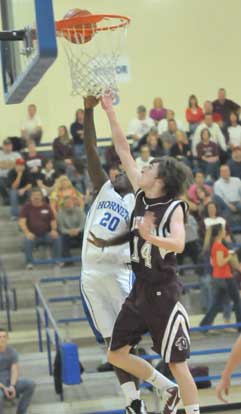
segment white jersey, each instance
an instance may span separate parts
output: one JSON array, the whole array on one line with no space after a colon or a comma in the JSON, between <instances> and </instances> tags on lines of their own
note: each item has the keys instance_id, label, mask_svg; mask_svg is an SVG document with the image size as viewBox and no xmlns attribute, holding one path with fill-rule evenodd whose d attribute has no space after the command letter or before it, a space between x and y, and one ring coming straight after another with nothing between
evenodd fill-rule
<instances>
[{"instance_id":1,"label":"white jersey","mask_svg":"<svg viewBox=\"0 0 241 414\"><path fill-rule=\"evenodd\" d=\"M92 205L88 214L86 221L83 240L82 253L82 259L83 271L85 271L89 268L97 268L100 264L106 267L115 265L119 267L130 262L130 254L129 243L127 243L117 246L108 247L103 249L95 247L95 246L87 240L91 238L90 231L96 236L106 240L114 238L129 231L130 219L134 207L135 199L134 194L130 193L122 197L115 191L113 186L109 180L102 187Z\"/></svg>"}]
</instances>

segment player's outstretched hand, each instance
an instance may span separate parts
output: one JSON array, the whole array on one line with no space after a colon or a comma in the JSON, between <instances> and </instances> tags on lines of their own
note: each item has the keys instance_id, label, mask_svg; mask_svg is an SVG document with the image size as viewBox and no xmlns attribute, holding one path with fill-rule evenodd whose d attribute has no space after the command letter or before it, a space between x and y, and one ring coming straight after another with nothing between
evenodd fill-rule
<instances>
[{"instance_id":1,"label":"player's outstretched hand","mask_svg":"<svg viewBox=\"0 0 241 414\"><path fill-rule=\"evenodd\" d=\"M101 105L103 109L107 112L110 110L112 110L113 106L113 97L110 95L105 95L100 98L101 102Z\"/></svg>"},{"instance_id":2,"label":"player's outstretched hand","mask_svg":"<svg viewBox=\"0 0 241 414\"><path fill-rule=\"evenodd\" d=\"M97 106L99 102L99 98L98 100L95 96L89 96L85 98L84 99L84 105L85 109L92 109L96 106Z\"/></svg>"},{"instance_id":3,"label":"player's outstretched hand","mask_svg":"<svg viewBox=\"0 0 241 414\"><path fill-rule=\"evenodd\" d=\"M99 238L94 235L94 233L90 232L90 237L91 235L92 239L89 238L87 239L90 243L99 248L103 248L107 246L106 240Z\"/></svg>"},{"instance_id":4,"label":"player's outstretched hand","mask_svg":"<svg viewBox=\"0 0 241 414\"><path fill-rule=\"evenodd\" d=\"M141 237L145 240L148 240L148 238L153 232L155 228L155 217L154 213L150 212L146 212L142 220L142 221L139 222L138 227L139 233Z\"/></svg>"},{"instance_id":5,"label":"player's outstretched hand","mask_svg":"<svg viewBox=\"0 0 241 414\"><path fill-rule=\"evenodd\" d=\"M225 403L228 403L228 401L223 395L227 396L229 393L229 389L231 384L230 382L230 378L226 378L222 377L219 383L217 384L216 389L216 394L219 399Z\"/></svg>"}]
</instances>

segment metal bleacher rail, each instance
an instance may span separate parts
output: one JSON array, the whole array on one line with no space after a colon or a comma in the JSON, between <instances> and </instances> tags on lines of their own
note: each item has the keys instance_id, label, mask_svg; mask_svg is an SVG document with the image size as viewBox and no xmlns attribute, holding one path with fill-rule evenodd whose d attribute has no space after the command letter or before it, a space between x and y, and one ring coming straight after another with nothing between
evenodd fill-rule
<instances>
[{"instance_id":1,"label":"metal bleacher rail","mask_svg":"<svg viewBox=\"0 0 241 414\"><path fill-rule=\"evenodd\" d=\"M17 302L17 298L16 289L11 287L9 278L6 272L2 259L0 257L0 310L5 311L6 313L7 329L10 333L12 330L12 324L11 311L17 311L18 307Z\"/></svg>"}]
</instances>

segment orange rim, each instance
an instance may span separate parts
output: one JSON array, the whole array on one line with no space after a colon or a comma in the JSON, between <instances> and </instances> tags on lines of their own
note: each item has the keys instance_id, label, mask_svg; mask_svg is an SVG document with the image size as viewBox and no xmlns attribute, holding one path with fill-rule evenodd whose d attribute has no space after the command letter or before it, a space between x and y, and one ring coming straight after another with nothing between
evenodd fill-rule
<instances>
[{"instance_id":1,"label":"orange rim","mask_svg":"<svg viewBox=\"0 0 241 414\"><path fill-rule=\"evenodd\" d=\"M92 14L88 15L80 16L69 19L60 20L56 22L56 27L57 35L68 33L74 33L79 32L83 33L83 29L85 34L85 35L92 34L93 32L118 29L128 25L130 22L130 18L126 16L107 14ZM114 19L119 20L119 24L107 26L99 27L96 25L105 19ZM85 25L93 25L93 28L85 27Z\"/></svg>"}]
</instances>

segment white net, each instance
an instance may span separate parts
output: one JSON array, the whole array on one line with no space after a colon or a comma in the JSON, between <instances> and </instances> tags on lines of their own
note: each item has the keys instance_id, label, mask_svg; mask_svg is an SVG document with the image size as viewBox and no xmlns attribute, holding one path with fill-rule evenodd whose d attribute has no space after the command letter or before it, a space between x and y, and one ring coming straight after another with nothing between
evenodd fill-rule
<instances>
[{"instance_id":1,"label":"white net","mask_svg":"<svg viewBox=\"0 0 241 414\"><path fill-rule=\"evenodd\" d=\"M118 91L118 87L116 79L116 68L118 60L123 51L127 29L125 26L114 30L108 30L93 32L93 37L89 36L90 40L85 43L86 35L82 29L72 29L63 33L60 38L68 61L72 83L72 95L79 95L83 97L91 95L98 97L108 94L115 96Z\"/></svg>"}]
</instances>

